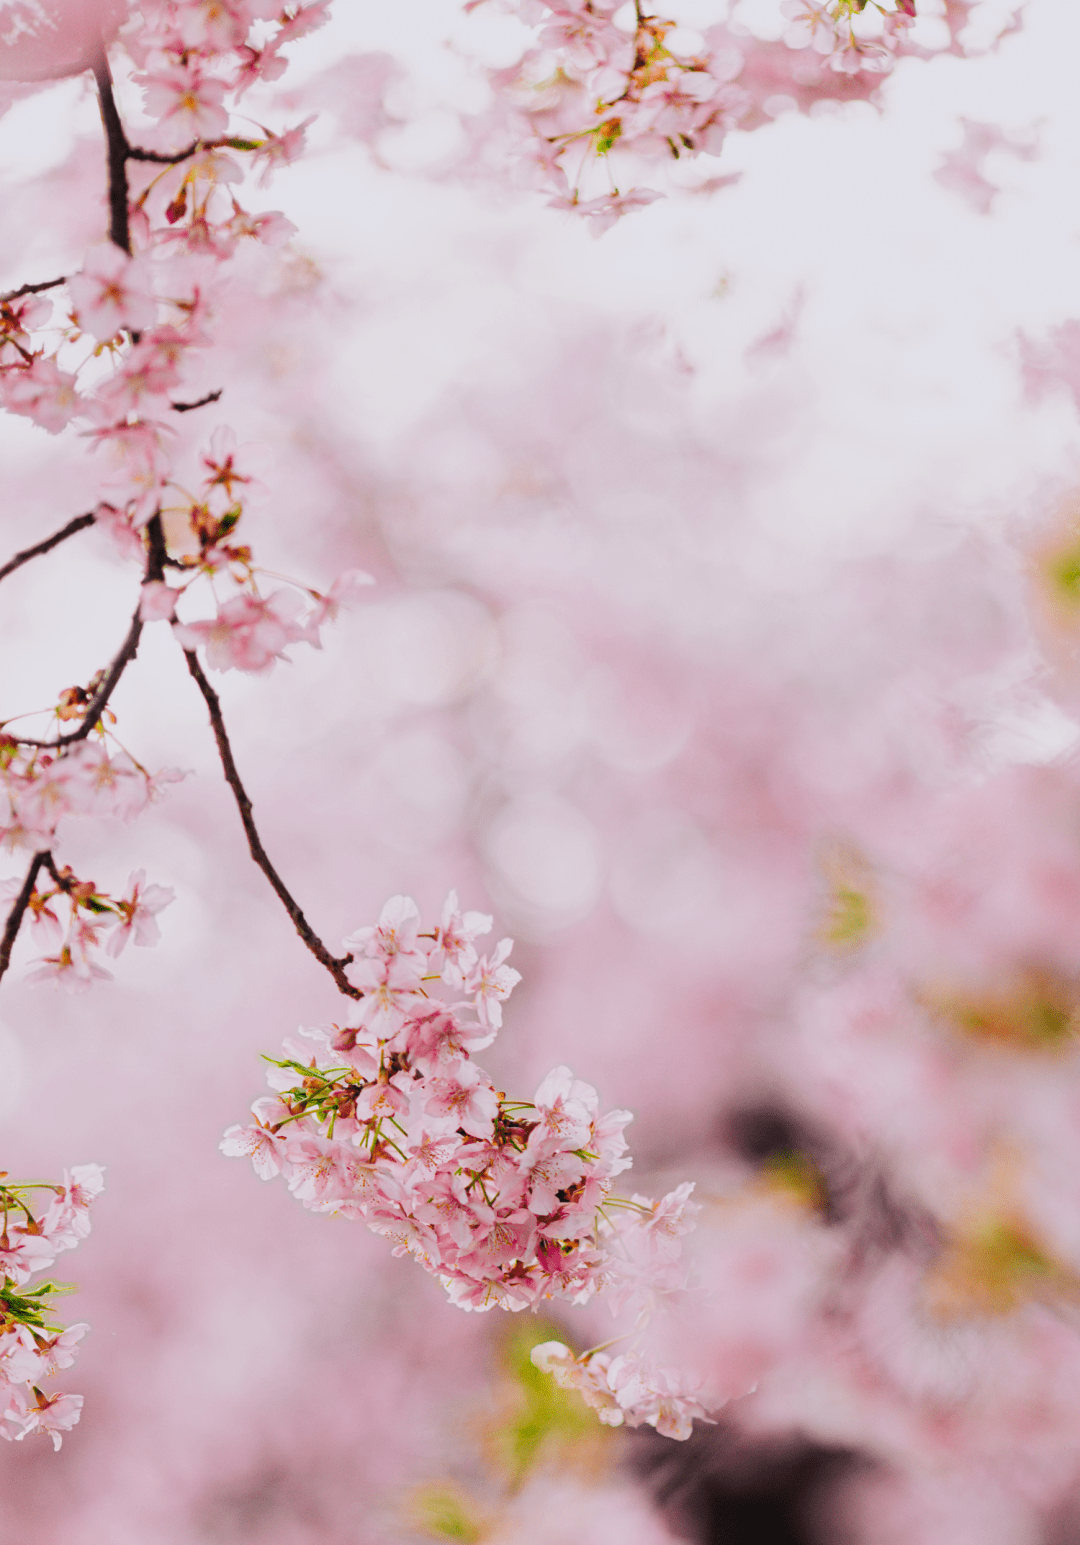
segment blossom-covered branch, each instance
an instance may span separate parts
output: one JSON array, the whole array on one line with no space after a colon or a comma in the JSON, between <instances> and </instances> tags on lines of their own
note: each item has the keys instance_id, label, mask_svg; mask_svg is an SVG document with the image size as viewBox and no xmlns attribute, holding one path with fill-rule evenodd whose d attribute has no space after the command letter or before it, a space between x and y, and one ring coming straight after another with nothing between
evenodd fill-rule
<instances>
[{"instance_id":1,"label":"blossom-covered branch","mask_svg":"<svg viewBox=\"0 0 1080 1545\"><path fill-rule=\"evenodd\" d=\"M485 5L512 14L530 30L518 62L488 72L493 104L467 121L468 166L485 165L546 193L552 206L583 218L597 236L626 214L665 196L658 188L637 185L661 163L719 153L731 131L761 128L782 111L805 110L822 101L872 100L900 56L931 57L934 52L915 37L916 0L776 0L787 26L782 39L756 37L748 27L731 19L694 31L636 1L632 14L617 0L470 0L467 11ZM945 0L946 52L965 54L964 30L977 0ZM1001 22L1001 35L1019 24L1008 12Z\"/></svg>"},{"instance_id":2,"label":"blossom-covered branch","mask_svg":"<svg viewBox=\"0 0 1080 1545\"><path fill-rule=\"evenodd\" d=\"M673 1370L653 1368L633 1347L653 1307L686 1287L680 1244L699 1211L687 1182L659 1200L615 1194L614 1179L632 1165L623 1131L632 1115L623 1109L601 1113L595 1090L559 1066L543 1080L532 1100L507 1099L473 1057L493 1042L502 1022L502 1006L521 977L506 963L513 943L506 938L483 958L475 941L492 928L490 916L461 912L451 892L437 927L423 932L415 902L399 895L386 903L377 925L361 927L344 941L362 997L341 1025L301 1030L309 1045L286 1043L284 1056L267 1058L271 1095L254 1101L252 1125L230 1127L221 1145L229 1156L249 1156L262 1179L282 1175L293 1195L311 1210L360 1220L438 1277L452 1302L464 1310L523 1310L551 1300L582 1306L597 1295L637 1317L628 1348L614 1361L598 1352L581 1358L573 1382L608 1425L648 1423L673 1438L688 1438L694 1417L706 1417L691 1385ZM544 1366L567 1382L570 1363L546 1352Z\"/></svg>"},{"instance_id":3,"label":"blossom-covered branch","mask_svg":"<svg viewBox=\"0 0 1080 1545\"><path fill-rule=\"evenodd\" d=\"M61 1184L10 1181L6 1174L0 1175L0 1437L19 1440L35 1432L50 1435L55 1450L61 1447L62 1435L79 1421L83 1397L40 1388L46 1379L73 1364L78 1344L90 1326L80 1323L65 1327L55 1320L52 1299L68 1289L50 1280L34 1277L51 1266L59 1253L75 1248L90 1231L89 1207L104 1185L103 1170L95 1164L74 1167ZM34 1198L44 1192L42 1205Z\"/></svg>"}]
</instances>

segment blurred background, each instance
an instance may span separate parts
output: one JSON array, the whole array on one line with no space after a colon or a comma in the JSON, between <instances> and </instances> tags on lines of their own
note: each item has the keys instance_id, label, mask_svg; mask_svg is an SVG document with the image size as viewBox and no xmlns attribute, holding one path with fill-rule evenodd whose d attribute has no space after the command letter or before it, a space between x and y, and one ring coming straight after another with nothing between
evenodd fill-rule
<instances>
[{"instance_id":1,"label":"blurred background","mask_svg":"<svg viewBox=\"0 0 1080 1545\"><path fill-rule=\"evenodd\" d=\"M115 699L120 739L143 761L191 773L132 828L72 825L64 852L105 887L137 868L177 891L156 950L127 952L113 982L75 999L23 984L27 942L0 1003L0 1103L5 1168L43 1178L90 1159L108 1167L91 1237L64 1267L80 1284L67 1312L93 1325L72 1380L87 1406L59 1455L35 1440L0 1452L2 1545L375 1545L436 1539L511 1545L1066 1545L1080 1538L1080 1065L1073 1042L1080 967L1078 415L1079 17L1066 0L1031 0L1023 28L985 58L902 61L875 107L826 105L741 136L598 241L535 197L463 167L464 123L516 45L505 20L446 0L342 1L328 28L304 42L269 108L290 121L318 110L309 154L261 196L300 227L291 251L249 260L206 366L225 423L272 450L271 495L247 533L264 566L319 586L353 565L377 575L369 600L269 677L216 680L266 847L330 946L404 892L432 916L451 886L513 938L521 982L485 1064L523 1099L561 1061L634 1116L635 1184L651 1192L694 1178L704 1202L690 1303L656 1330L657 1349L708 1378L719 1420L687 1443L607 1431L533 1372L527 1348L554 1333L584 1345L603 1338L599 1311L554 1324L456 1312L435 1283L356 1224L312 1215L216 1149L262 1087L260 1052L335 1014L335 995L248 858L197 695L165 627L151 627ZM4 285L70 265L102 226L100 130L86 81L39 90L0 117ZM6 581L0 599L4 716L40 707L113 654L136 584L102 533L90 532ZM1 420L6 553L81 510L93 481L80 441ZM689 24L721 13L717 0L686 0ZM778 35L770 0L745 19Z\"/></svg>"}]
</instances>

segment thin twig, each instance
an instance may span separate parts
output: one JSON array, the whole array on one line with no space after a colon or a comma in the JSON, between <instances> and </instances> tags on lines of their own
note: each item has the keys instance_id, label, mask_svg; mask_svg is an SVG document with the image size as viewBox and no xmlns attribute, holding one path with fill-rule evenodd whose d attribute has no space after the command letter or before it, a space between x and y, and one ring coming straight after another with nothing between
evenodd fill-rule
<instances>
[{"instance_id":1,"label":"thin twig","mask_svg":"<svg viewBox=\"0 0 1080 1545\"><path fill-rule=\"evenodd\" d=\"M216 402L220 399L223 393L223 389L217 389L192 402L171 402L170 407L175 411L182 413L194 410Z\"/></svg>"},{"instance_id":2,"label":"thin twig","mask_svg":"<svg viewBox=\"0 0 1080 1545\"><path fill-rule=\"evenodd\" d=\"M96 727L107 704L126 667L136 657L143 624L141 614L142 592L124 640L109 666L97 690L87 706L79 726L69 733L50 741L20 736L15 737L20 744L58 750L87 738ZM160 514L155 514L147 524L147 563L144 583L163 580L166 551Z\"/></svg>"},{"instance_id":3,"label":"thin twig","mask_svg":"<svg viewBox=\"0 0 1080 1545\"><path fill-rule=\"evenodd\" d=\"M125 152L128 159L167 165L175 165L191 157L202 147L203 142L197 140L180 152L168 153L157 152L140 147L133 146L125 140Z\"/></svg>"},{"instance_id":4,"label":"thin twig","mask_svg":"<svg viewBox=\"0 0 1080 1545\"><path fill-rule=\"evenodd\" d=\"M114 690L127 666L136 656L143 625L141 614L142 593L133 615L127 636L113 660L101 684L87 708L79 728L58 740L60 745L67 745L87 738L96 726ZM164 574L163 562L165 546L160 514L155 514L147 524L148 553L145 582L162 581Z\"/></svg>"},{"instance_id":5,"label":"thin twig","mask_svg":"<svg viewBox=\"0 0 1080 1545\"><path fill-rule=\"evenodd\" d=\"M219 697L201 669L195 652L184 650L188 668L206 702L225 778L235 798L253 860L262 871L284 906L300 937L310 951L332 976L341 993L355 999L363 997L362 991L349 982L344 969L353 956L334 958L309 925L300 907L285 886L266 853L254 822L251 802L240 779L223 719Z\"/></svg>"},{"instance_id":6,"label":"thin twig","mask_svg":"<svg viewBox=\"0 0 1080 1545\"><path fill-rule=\"evenodd\" d=\"M37 876L51 856L47 851L36 853L30 864L22 887L8 915L0 943L0 979L9 967L12 949L19 931L21 923L34 892Z\"/></svg>"},{"instance_id":7,"label":"thin twig","mask_svg":"<svg viewBox=\"0 0 1080 1545\"><path fill-rule=\"evenodd\" d=\"M129 196L126 167L130 151L115 99L111 74L105 53L103 49L92 67L98 91L101 117L107 141L110 221L110 238L114 244L130 254Z\"/></svg>"},{"instance_id":8,"label":"thin twig","mask_svg":"<svg viewBox=\"0 0 1080 1545\"><path fill-rule=\"evenodd\" d=\"M15 554L13 558L0 568L0 581L30 560L46 553L79 531L94 523L95 517L93 513L84 513L68 522L64 527L39 543Z\"/></svg>"},{"instance_id":9,"label":"thin twig","mask_svg":"<svg viewBox=\"0 0 1080 1545\"><path fill-rule=\"evenodd\" d=\"M34 294L57 287L67 282L66 275L56 279L48 281L25 283L16 289L0 294L0 304L4 304L30 294Z\"/></svg>"}]
</instances>

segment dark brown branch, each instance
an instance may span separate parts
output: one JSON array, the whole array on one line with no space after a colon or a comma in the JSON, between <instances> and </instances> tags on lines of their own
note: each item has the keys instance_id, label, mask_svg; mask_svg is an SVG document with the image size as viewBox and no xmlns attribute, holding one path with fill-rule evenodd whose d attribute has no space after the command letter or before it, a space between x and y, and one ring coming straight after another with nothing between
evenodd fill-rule
<instances>
[{"instance_id":1,"label":"dark brown branch","mask_svg":"<svg viewBox=\"0 0 1080 1545\"><path fill-rule=\"evenodd\" d=\"M348 980L344 968L352 959L351 955L334 958L309 925L300 907L285 886L266 853L254 822L251 802L240 779L223 719L219 697L201 669L195 652L184 650L188 668L206 702L225 778L234 796L248 842L251 857L264 874L285 908L304 944L332 976L340 992L356 1000L365 995Z\"/></svg>"},{"instance_id":2,"label":"dark brown branch","mask_svg":"<svg viewBox=\"0 0 1080 1545\"><path fill-rule=\"evenodd\" d=\"M194 155L204 144L200 141L196 141L181 151L170 153L158 152L135 146L125 141L126 157L133 160L166 165L173 165L178 164Z\"/></svg>"},{"instance_id":3,"label":"dark brown branch","mask_svg":"<svg viewBox=\"0 0 1080 1545\"><path fill-rule=\"evenodd\" d=\"M86 739L93 731L128 664L136 657L143 624L140 613L142 598L141 594L124 640L87 707L79 726L70 733L49 741L20 736L15 737L20 744L57 750ZM145 582L163 580L166 550L160 514L155 514L147 524L147 542L148 548Z\"/></svg>"},{"instance_id":4,"label":"dark brown branch","mask_svg":"<svg viewBox=\"0 0 1080 1545\"><path fill-rule=\"evenodd\" d=\"M96 726L114 690L127 666L136 656L143 625L140 613L142 593L133 615L127 636L113 660L100 686L92 699L78 728L58 741L60 745L70 744L87 738ZM160 514L155 514L147 524L148 551L145 582L164 580L165 543Z\"/></svg>"},{"instance_id":5,"label":"dark brown branch","mask_svg":"<svg viewBox=\"0 0 1080 1545\"><path fill-rule=\"evenodd\" d=\"M93 68L98 91L100 112L107 142L110 222L110 239L125 252L131 253L129 217L129 195L126 166L130 151L115 99L112 80L106 56L103 50Z\"/></svg>"},{"instance_id":6,"label":"dark brown branch","mask_svg":"<svg viewBox=\"0 0 1080 1545\"><path fill-rule=\"evenodd\" d=\"M74 518L54 534L35 545L16 553L13 558L0 568L0 581L30 560L46 553L70 537L93 523L95 518L94 513L86 513Z\"/></svg>"},{"instance_id":7,"label":"dark brown branch","mask_svg":"<svg viewBox=\"0 0 1080 1545\"><path fill-rule=\"evenodd\" d=\"M34 856L29 867L22 887L8 915L0 943L0 979L8 968L13 947L26 911L34 891L38 874L51 857L47 852L38 852Z\"/></svg>"},{"instance_id":8,"label":"dark brown branch","mask_svg":"<svg viewBox=\"0 0 1080 1545\"><path fill-rule=\"evenodd\" d=\"M0 294L0 305L21 298L25 295L39 293L59 286L67 282L66 275L54 280L28 283L24 284L16 289Z\"/></svg>"},{"instance_id":9,"label":"dark brown branch","mask_svg":"<svg viewBox=\"0 0 1080 1545\"><path fill-rule=\"evenodd\" d=\"M192 402L173 402L169 404L173 410L181 413L191 411L216 402L223 396L223 389L217 389Z\"/></svg>"}]
</instances>

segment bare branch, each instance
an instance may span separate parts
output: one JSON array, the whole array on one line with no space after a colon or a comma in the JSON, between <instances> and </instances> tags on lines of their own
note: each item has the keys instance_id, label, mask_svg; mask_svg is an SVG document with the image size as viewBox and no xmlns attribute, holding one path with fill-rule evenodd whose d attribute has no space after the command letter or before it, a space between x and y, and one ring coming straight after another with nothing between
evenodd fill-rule
<instances>
[{"instance_id":1,"label":"bare branch","mask_svg":"<svg viewBox=\"0 0 1080 1545\"><path fill-rule=\"evenodd\" d=\"M184 650L188 668L206 702L225 778L234 796L247 839L252 859L262 871L284 906L304 944L332 976L340 992L356 1000L365 995L348 980L344 968L352 959L351 955L334 958L309 925L300 907L285 886L265 851L254 822L252 805L239 777L221 710L220 699L202 671L195 653Z\"/></svg>"},{"instance_id":2,"label":"bare branch","mask_svg":"<svg viewBox=\"0 0 1080 1545\"><path fill-rule=\"evenodd\" d=\"M191 411L216 402L220 399L223 393L223 389L216 389L196 401L184 403L180 402L171 402L170 406L173 410L181 413Z\"/></svg>"},{"instance_id":3,"label":"bare branch","mask_svg":"<svg viewBox=\"0 0 1080 1545\"><path fill-rule=\"evenodd\" d=\"M131 145L125 141L127 158L138 161L169 165L178 164L194 155L200 148L204 148L202 141L195 141L183 150L173 153L162 153Z\"/></svg>"},{"instance_id":4,"label":"bare branch","mask_svg":"<svg viewBox=\"0 0 1080 1545\"><path fill-rule=\"evenodd\" d=\"M68 522L64 527L39 543L16 553L13 558L0 568L0 581L30 560L46 553L79 531L94 523L94 513L84 513Z\"/></svg>"},{"instance_id":5,"label":"bare branch","mask_svg":"<svg viewBox=\"0 0 1080 1545\"><path fill-rule=\"evenodd\" d=\"M63 276L49 281L26 283L16 289L0 294L0 305L15 300L27 295L38 293L60 286L67 282L67 276Z\"/></svg>"},{"instance_id":6,"label":"bare branch","mask_svg":"<svg viewBox=\"0 0 1080 1545\"><path fill-rule=\"evenodd\" d=\"M43 866L51 860L51 855L47 851L36 853L30 864L22 887L8 915L0 943L0 979L9 967L12 949L19 931L21 923L33 895L38 874Z\"/></svg>"},{"instance_id":7,"label":"bare branch","mask_svg":"<svg viewBox=\"0 0 1080 1545\"><path fill-rule=\"evenodd\" d=\"M87 707L79 725L74 731L50 741L20 736L15 737L20 744L56 750L86 739L94 730L115 688L129 663L136 657L143 624L140 613L142 597L140 591L140 597L124 640ZM163 580L166 557L166 549L160 514L155 514L147 524L147 541L148 549L145 582Z\"/></svg>"},{"instance_id":8,"label":"bare branch","mask_svg":"<svg viewBox=\"0 0 1080 1545\"><path fill-rule=\"evenodd\" d=\"M113 660L100 686L92 699L78 728L69 734L59 738L58 744L62 746L86 739L95 727L126 667L136 656L143 625L140 613L142 593L133 615L127 636ZM165 542L159 513L154 515L147 525L148 552L145 581L162 581L164 572Z\"/></svg>"},{"instance_id":9,"label":"bare branch","mask_svg":"<svg viewBox=\"0 0 1080 1545\"><path fill-rule=\"evenodd\" d=\"M130 254L129 198L126 165L129 154L129 148L115 99L112 79L104 49L92 68L98 91L100 112L107 142L110 221L110 239L119 247Z\"/></svg>"}]
</instances>

